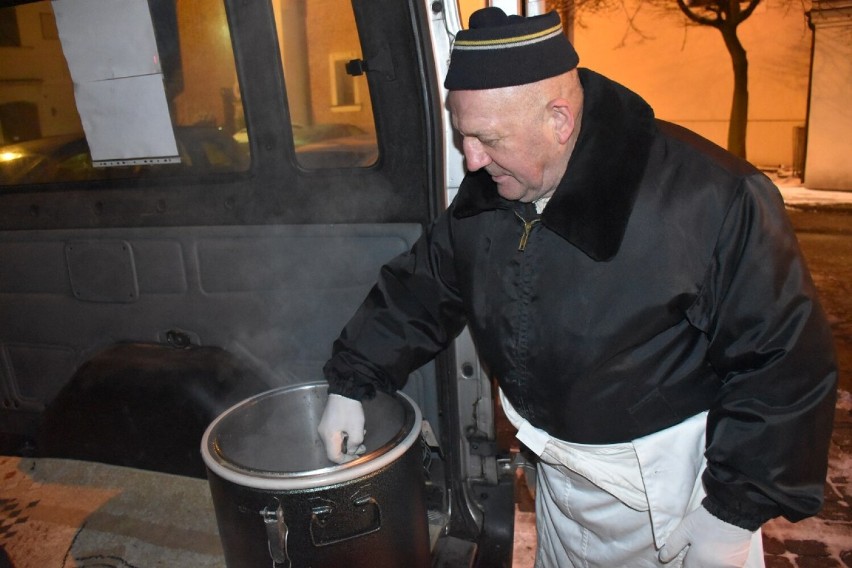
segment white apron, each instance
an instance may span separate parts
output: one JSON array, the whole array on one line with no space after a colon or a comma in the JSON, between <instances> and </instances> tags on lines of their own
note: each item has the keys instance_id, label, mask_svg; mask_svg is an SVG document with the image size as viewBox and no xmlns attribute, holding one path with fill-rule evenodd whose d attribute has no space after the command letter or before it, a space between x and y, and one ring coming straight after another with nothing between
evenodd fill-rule
<instances>
[{"instance_id":1,"label":"white apron","mask_svg":"<svg viewBox=\"0 0 852 568\"><path fill-rule=\"evenodd\" d=\"M662 564L656 556L667 537L685 515L698 507L706 494L701 483L701 474L706 466L704 455L707 412L703 412L667 429L626 443L602 445L575 444L554 438L529 423L516 412L501 390L500 399L508 419L518 430L516 437L540 458L537 469L536 508L536 528L539 535L535 568L599 567L604 568L631 567L676 568L682 566L684 553L668 564ZM762 536L759 529L753 534L750 554L744 568L764 568Z\"/></svg>"}]
</instances>

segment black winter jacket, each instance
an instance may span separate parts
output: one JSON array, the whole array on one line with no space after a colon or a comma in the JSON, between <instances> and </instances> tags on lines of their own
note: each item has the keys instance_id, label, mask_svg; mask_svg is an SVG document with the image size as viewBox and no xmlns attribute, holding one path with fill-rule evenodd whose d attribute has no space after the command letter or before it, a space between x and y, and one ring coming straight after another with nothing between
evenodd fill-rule
<instances>
[{"instance_id":1,"label":"black winter jacket","mask_svg":"<svg viewBox=\"0 0 852 568\"><path fill-rule=\"evenodd\" d=\"M325 368L332 392L359 399L402 387L410 373L448 345L467 323L483 363L521 415L553 436L571 442L597 444L624 442L664 429L708 409L706 507L723 520L752 530L778 514L794 520L815 514L821 507L837 380L832 337L777 188L758 170L691 132L654 118L652 109L634 93L594 72L580 69L585 96L581 133L565 175L540 218L533 205L504 200L485 171L468 174L449 210L439 217L411 250L382 268L378 283L342 333Z\"/></svg>"}]
</instances>

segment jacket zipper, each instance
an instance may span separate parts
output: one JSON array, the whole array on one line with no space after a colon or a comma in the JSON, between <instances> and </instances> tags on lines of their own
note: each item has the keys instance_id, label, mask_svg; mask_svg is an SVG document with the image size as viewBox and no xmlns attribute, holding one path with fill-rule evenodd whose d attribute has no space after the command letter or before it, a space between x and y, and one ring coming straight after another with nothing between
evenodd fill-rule
<instances>
[{"instance_id":1,"label":"jacket zipper","mask_svg":"<svg viewBox=\"0 0 852 568\"><path fill-rule=\"evenodd\" d=\"M529 339L531 314L530 309L532 268L531 264L532 260L527 254L518 259L519 265L518 297L519 307L514 325L516 329L515 343L516 347L515 358L515 367L516 379L520 392L519 405L524 415L530 416L527 400L523 393L525 386L528 382L530 353L529 348ZM529 221L516 209L514 213L523 225L523 231L517 248L517 252L524 252L527 246L534 227L542 220L539 216ZM532 213L528 209L525 213Z\"/></svg>"},{"instance_id":2,"label":"jacket zipper","mask_svg":"<svg viewBox=\"0 0 852 568\"><path fill-rule=\"evenodd\" d=\"M517 250L523 252L526 248L529 237L534 226L535 225L540 222L540 218L538 218L528 221L521 216L522 215L515 210L515 214L520 220L523 224L523 230Z\"/></svg>"}]
</instances>

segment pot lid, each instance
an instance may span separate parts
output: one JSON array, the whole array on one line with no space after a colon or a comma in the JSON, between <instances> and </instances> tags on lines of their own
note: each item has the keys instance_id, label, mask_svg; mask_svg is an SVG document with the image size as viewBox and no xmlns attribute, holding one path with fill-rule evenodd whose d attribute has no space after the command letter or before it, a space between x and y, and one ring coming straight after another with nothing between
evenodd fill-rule
<instances>
[{"instance_id":1,"label":"pot lid","mask_svg":"<svg viewBox=\"0 0 852 568\"><path fill-rule=\"evenodd\" d=\"M374 399L364 401L366 454L346 464L336 464L328 459L317 429L327 399L327 384L322 382L282 387L253 396L231 407L214 420L205 433L202 443L202 452L205 463L211 471L238 483L257 487L294 488L310 487L347 480L372 472L392 461L419 438L421 424L419 410L414 402L402 393L390 394L379 392Z\"/></svg>"}]
</instances>

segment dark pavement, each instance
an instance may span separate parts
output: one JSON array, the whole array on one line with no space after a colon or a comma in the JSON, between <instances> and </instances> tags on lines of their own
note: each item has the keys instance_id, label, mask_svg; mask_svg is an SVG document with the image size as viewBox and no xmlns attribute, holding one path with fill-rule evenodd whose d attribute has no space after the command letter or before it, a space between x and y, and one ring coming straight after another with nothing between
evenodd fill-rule
<instances>
[{"instance_id":1,"label":"dark pavement","mask_svg":"<svg viewBox=\"0 0 852 568\"><path fill-rule=\"evenodd\" d=\"M852 567L852 291L852 191L847 202L835 199L812 203L788 200L788 210L834 333L840 370L838 395L823 511L816 517L793 524L782 519L773 521L764 528L765 559L768 568L813 568Z\"/></svg>"}]
</instances>

